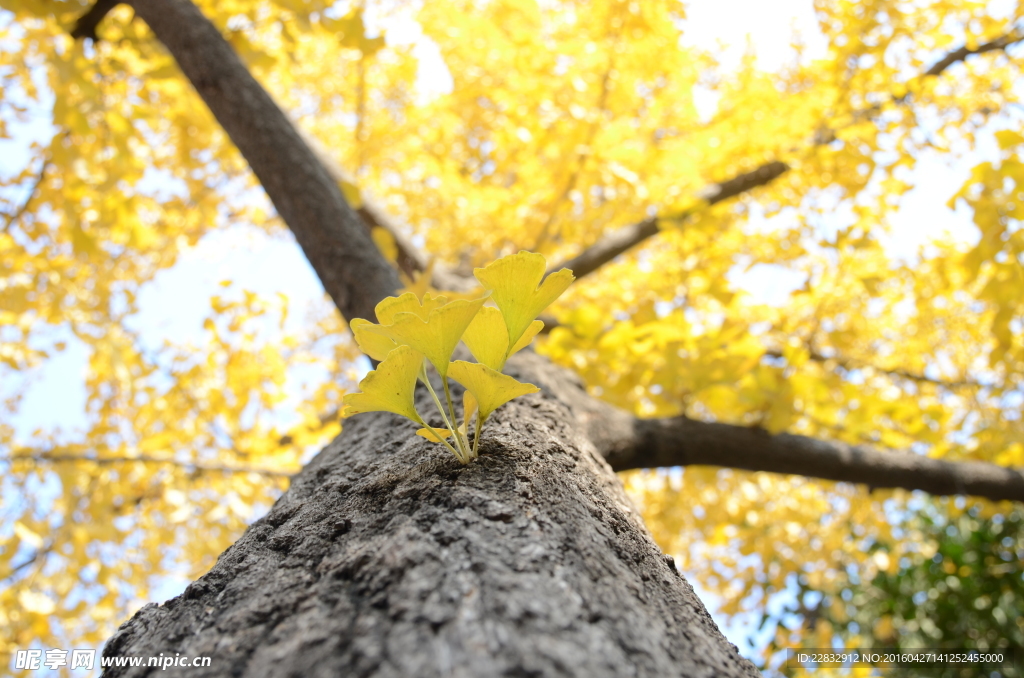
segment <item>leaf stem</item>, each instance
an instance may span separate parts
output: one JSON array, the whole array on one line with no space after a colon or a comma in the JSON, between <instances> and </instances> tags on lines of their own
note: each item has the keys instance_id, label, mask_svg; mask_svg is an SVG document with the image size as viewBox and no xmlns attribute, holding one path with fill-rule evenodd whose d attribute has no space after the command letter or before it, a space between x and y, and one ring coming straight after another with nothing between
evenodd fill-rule
<instances>
[{"instance_id":1,"label":"leaf stem","mask_svg":"<svg viewBox=\"0 0 1024 678\"><path fill-rule=\"evenodd\" d=\"M443 376L442 382L452 422L456 420L453 403L447 378ZM467 458L471 459L468 441L464 441L459 430L453 427L453 431L456 441L464 452Z\"/></svg>"},{"instance_id":2,"label":"leaf stem","mask_svg":"<svg viewBox=\"0 0 1024 678\"><path fill-rule=\"evenodd\" d=\"M451 451L462 464L468 464L469 460L463 457L463 455L450 444L434 427L424 421L424 425L435 435L435 437Z\"/></svg>"},{"instance_id":3,"label":"leaf stem","mask_svg":"<svg viewBox=\"0 0 1024 678\"><path fill-rule=\"evenodd\" d=\"M484 422L481 416L481 413L478 408L477 412L475 434L472 451L472 458L478 458L478 449L481 433L482 426Z\"/></svg>"},{"instance_id":4,"label":"leaf stem","mask_svg":"<svg viewBox=\"0 0 1024 678\"><path fill-rule=\"evenodd\" d=\"M452 425L447 416L439 399L431 385L426 373L425 364L421 368L420 377L425 384L435 404L443 419L445 424L449 429L453 429Z\"/></svg>"},{"instance_id":5,"label":"leaf stem","mask_svg":"<svg viewBox=\"0 0 1024 678\"><path fill-rule=\"evenodd\" d=\"M425 422L424 423L455 455L461 463L466 464L469 462L469 457L462 449L462 445L460 444L458 431L452 424L445 412L443 407L436 393L432 387L426 373L425 363L421 364L420 377L425 384L431 396L447 427L452 433L459 448L458 451L449 444L446 440L442 438L434 428ZM447 394L447 383L445 383L445 390Z\"/></svg>"}]
</instances>

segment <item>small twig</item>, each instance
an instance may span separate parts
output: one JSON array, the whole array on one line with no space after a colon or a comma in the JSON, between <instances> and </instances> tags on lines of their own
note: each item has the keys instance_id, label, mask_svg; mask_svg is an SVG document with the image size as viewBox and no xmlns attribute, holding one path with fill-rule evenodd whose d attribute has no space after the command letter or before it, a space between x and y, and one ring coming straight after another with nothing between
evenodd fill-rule
<instances>
[{"instance_id":1,"label":"small twig","mask_svg":"<svg viewBox=\"0 0 1024 678\"><path fill-rule=\"evenodd\" d=\"M0 577L0 581L5 581L13 579L20 571L30 566L42 558L48 555L53 549L56 543L55 541L50 541L52 542L37 550L23 562L13 566L8 573Z\"/></svg>"},{"instance_id":2,"label":"small twig","mask_svg":"<svg viewBox=\"0 0 1024 678\"><path fill-rule=\"evenodd\" d=\"M925 72L922 76L937 76L951 66L958 62L963 61L969 56L997 50L1004 49L1018 42L1024 41L1024 35L1015 31L972 49L965 46L949 53Z\"/></svg>"},{"instance_id":3,"label":"small twig","mask_svg":"<svg viewBox=\"0 0 1024 678\"><path fill-rule=\"evenodd\" d=\"M550 229L554 224L558 215L559 208L576 187L585 168L590 154L589 149L593 144L600 126L600 115L604 113L610 88L611 73L614 69L614 48L602 81L601 91L597 103L598 116L590 123L584 147L577 152L574 162L574 168L563 190L553 202L549 210L548 215L539 233L531 250L538 251L548 237Z\"/></svg>"},{"instance_id":4,"label":"small twig","mask_svg":"<svg viewBox=\"0 0 1024 678\"><path fill-rule=\"evenodd\" d=\"M149 455L106 457L98 457L85 454L54 453L35 453L33 454L16 454L5 457L0 457L0 461L8 462L19 461L62 463L88 462L100 465L107 465L123 463L148 463L174 465L196 472L233 473L252 473L272 477L290 478L293 474L271 469L214 464L207 464L199 462L187 462L165 457L156 457Z\"/></svg>"},{"instance_id":5,"label":"small twig","mask_svg":"<svg viewBox=\"0 0 1024 678\"><path fill-rule=\"evenodd\" d=\"M44 158L36 177L26 198L22 203L8 218L0 232L5 232L21 218L27 211L38 190L45 178L45 174L49 166L50 162L50 158Z\"/></svg>"},{"instance_id":6,"label":"small twig","mask_svg":"<svg viewBox=\"0 0 1024 678\"><path fill-rule=\"evenodd\" d=\"M982 385L970 380L948 381L933 378L920 374L896 368L884 368L869 362L838 355L826 356L813 350L809 350L808 356L811 361L820 363L831 362L846 370L863 369L871 369L894 377L898 377L921 383L927 383L952 389L967 387L978 388ZM784 358L783 351L765 351L765 356L775 358Z\"/></svg>"}]
</instances>

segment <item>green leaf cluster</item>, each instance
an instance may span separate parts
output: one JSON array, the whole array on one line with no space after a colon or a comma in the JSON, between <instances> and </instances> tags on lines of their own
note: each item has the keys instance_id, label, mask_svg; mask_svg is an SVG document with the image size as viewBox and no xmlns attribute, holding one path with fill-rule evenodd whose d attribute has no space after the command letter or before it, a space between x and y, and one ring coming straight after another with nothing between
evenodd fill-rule
<instances>
[{"instance_id":1,"label":"green leaf cluster","mask_svg":"<svg viewBox=\"0 0 1024 678\"><path fill-rule=\"evenodd\" d=\"M840 640L843 647L906 649L930 648L955 652L977 652L983 656L1003 654L1004 662L924 664L898 664L886 669L886 675L904 678L969 678L984 676L1021 677L1024 645L1024 618L1021 614L1021 602L1024 598L1024 513L1018 507L996 515L977 504L963 512L932 505L915 515L907 526L908 535L915 547L898 557L881 544L872 549L869 561L875 570L853 575L834 590L824 593L811 616L815 628L805 640L826 635ZM816 594L812 589L806 589L803 596Z\"/></svg>"}]
</instances>

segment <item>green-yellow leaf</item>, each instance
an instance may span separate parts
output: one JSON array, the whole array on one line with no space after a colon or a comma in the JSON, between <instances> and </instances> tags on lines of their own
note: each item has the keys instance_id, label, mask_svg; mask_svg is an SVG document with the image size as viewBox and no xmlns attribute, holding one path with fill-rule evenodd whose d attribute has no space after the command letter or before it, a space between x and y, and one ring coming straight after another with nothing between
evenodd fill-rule
<instances>
[{"instance_id":1,"label":"green-yellow leaf","mask_svg":"<svg viewBox=\"0 0 1024 678\"><path fill-rule=\"evenodd\" d=\"M391 324L398 313L408 312L413 313L425 321L431 311L440 307L448 302L447 297L441 295L435 296L428 293L424 295L422 303L417 295L412 292L407 292L397 297L388 297L381 301L375 308L375 314L379 323L386 325Z\"/></svg>"},{"instance_id":2,"label":"green-yellow leaf","mask_svg":"<svg viewBox=\"0 0 1024 678\"><path fill-rule=\"evenodd\" d=\"M453 435L452 431L447 428L439 428L435 429L427 428L421 428L416 431L416 434L432 442L442 443L444 441L435 435L435 431L445 439L452 437Z\"/></svg>"},{"instance_id":3,"label":"green-yellow leaf","mask_svg":"<svg viewBox=\"0 0 1024 678\"><path fill-rule=\"evenodd\" d=\"M406 417L423 425L422 419L414 407L414 390L423 359L423 355L409 346L397 346L376 369L372 371L360 382L359 386L362 392L345 395L343 399L345 407L342 413L343 417L365 412L382 411L392 412Z\"/></svg>"},{"instance_id":4,"label":"green-yellow leaf","mask_svg":"<svg viewBox=\"0 0 1024 678\"><path fill-rule=\"evenodd\" d=\"M423 354L434 366L442 377L446 376L451 356L471 321L486 300L486 296L476 300L457 300L430 311L425 321L417 312L403 312L395 314L393 323L387 325L375 326L369 329L383 333L400 344L408 345ZM415 295L407 292L414 300Z\"/></svg>"},{"instance_id":5,"label":"green-yellow leaf","mask_svg":"<svg viewBox=\"0 0 1024 678\"><path fill-rule=\"evenodd\" d=\"M354 209L359 209L363 203L360 188L355 184L344 180L340 180L339 184L346 202Z\"/></svg>"},{"instance_id":6,"label":"green-yellow leaf","mask_svg":"<svg viewBox=\"0 0 1024 678\"><path fill-rule=\"evenodd\" d=\"M508 350L508 330L500 310L493 307L482 307L467 329L462 339L473 355L478 361L497 371L501 372L508 357L529 345L536 335L544 326L543 321L533 321L511 351Z\"/></svg>"},{"instance_id":7,"label":"green-yellow leaf","mask_svg":"<svg viewBox=\"0 0 1024 678\"><path fill-rule=\"evenodd\" d=\"M483 268L474 269L474 274L484 288L492 291L493 299L501 311L507 328L509 345L516 346L536 317L559 296L564 292L574 279L571 271L563 269L550 275L545 279L546 261L543 255L523 251L504 257Z\"/></svg>"},{"instance_id":8,"label":"green-yellow leaf","mask_svg":"<svg viewBox=\"0 0 1024 678\"><path fill-rule=\"evenodd\" d=\"M470 391L466 390L463 395L464 415L464 423L458 428L463 435L468 437L468 431L470 424L478 409L478 404L476 399ZM476 430L476 435L480 436L480 431Z\"/></svg>"},{"instance_id":9,"label":"green-yellow leaf","mask_svg":"<svg viewBox=\"0 0 1024 678\"><path fill-rule=\"evenodd\" d=\"M536 336L544 327L545 323L541 320L534 320L527 328L523 334L508 353L509 357L528 346Z\"/></svg>"},{"instance_id":10,"label":"green-yellow leaf","mask_svg":"<svg viewBox=\"0 0 1024 678\"><path fill-rule=\"evenodd\" d=\"M475 398L482 417L485 421L495 409L517 397L531 393L535 393L540 390L537 386L519 382L511 376L502 374L482 364L463 361L456 361L451 363L448 376L463 385Z\"/></svg>"},{"instance_id":11,"label":"green-yellow leaf","mask_svg":"<svg viewBox=\"0 0 1024 678\"><path fill-rule=\"evenodd\" d=\"M357 318L350 321L350 327L360 349L364 354L377 361L383 361L397 345L391 338L381 333L368 330L367 326L376 326L368 320Z\"/></svg>"},{"instance_id":12,"label":"green-yellow leaf","mask_svg":"<svg viewBox=\"0 0 1024 678\"><path fill-rule=\"evenodd\" d=\"M477 361L497 371L502 371L507 356L508 338L508 332L500 310L493 307L482 307L467 328L462 339Z\"/></svg>"},{"instance_id":13,"label":"green-yellow leaf","mask_svg":"<svg viewBox=\"0 0 1024 678\"><path fill-rule=\"evenodd\" d=\"M378 249L385 258L393 264L397 262L399 251L394 236L388 231L381 227L373 227L371 230L371 237Z\"/></svg>"}]
</instances>

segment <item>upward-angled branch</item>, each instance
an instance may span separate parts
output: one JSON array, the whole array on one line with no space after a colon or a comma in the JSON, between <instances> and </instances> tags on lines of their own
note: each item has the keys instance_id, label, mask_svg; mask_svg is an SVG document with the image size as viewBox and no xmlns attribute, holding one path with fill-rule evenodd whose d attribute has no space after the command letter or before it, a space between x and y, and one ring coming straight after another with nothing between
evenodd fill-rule
<instances>
[{"instance_id":1,"label":"upward-angled branch","mask_svg":"<svg viewBox=\"0 0 1024 678\"><path fill-rule=\"evenodd\" d=\"M429 265L428 259L405 235L398 221L382 207L376 199L365 191L361 191L361 204L355 211L369 230L378 226L388 232L394 240L398 254L396 263L401 271L411 279L414 274L425 272ZM317 138L297 128L332 178L337 182L355 183ZM461 276L442 267L435 265L432 271L432 283L437 289L457 291L468 291L478 285L474 279Z\"/></svg>"},{"instance_id":2,"label":"upward-angled branch","mask_svg":"<svg viewBox=\"0 0 1024 678\"><path fill-rule=\"evenodd\" d=\"M966 45L949 53L924 72L922 76L937 76L954 64L964 60L970 56L998 50L1002 50L1024 39L1024 35L1015 30L1008 34L973 48L970 48Z\"/></svg>"},{"instance_id":3,"label":"upward-angled branch","mask_svg":"<svg viewBox=\"0 0 1024 678\"><path fill-rule=\"evenodd\" d=\"M372 318L375 304L402 286L397 274L379 252L357 214L346 203L338 186L283 112L250 73L217 29L187 0L134 0L131 4L175 58L181 68L254 171L278 211L291 230L329 295L345 318Z\"/></svg>"},{"instance_id":4,"label":"upward-angled branch","mask_svg":"<svg viewBox=\"0 0 1024 678\"><path fill-rule=\"evenodd\" d=\"M658 233L660 220L682 221L693 215L700 207L681 213L651 217L639 223L627 226L611 233L594 244L575 257L550 269L554 271L563 268L570 268L577 278L588 275L618 256ZM699 194L704 200L703 206L711 206L742 194L760 186L766 185L789 170L789 166L779 161L772 161L720 183L707 186Z\"/></svg>"},{"instance_id":5,"label":"upward-angled branch","mask_svg":"<svg viewBox=\"0 0 1024 678\"><path fill-rule=\"evenodd\" d=\"M369 196L361 193L362 204L355 210L367 228L380 227L389 233L397 244L399 269L408 275L425 270L427 265L425 258L405 237L395 220ZM335 182L355 184L354 178L349 175L318 138L304 130L296 124L296 129Z\"/></svg>"},{"instance_id":6,"label":"upward-angled branch","mask_svg":"<svg viewBox=\"0 0 1024 678\"><path fill-rule=\"evenodd\" d=\"M753 170L739 174L724 182L713 184L698 192L698 196L705 200L704 204L682 213L659 215L614 231L606 235L575 257L550 269L554 271L564 267L570 268L578 278L592 273L610 261L657 234L659 230L658 224L661 219L676 222L684 221L692 216L699 210L740 195L758 187L765 186L789 171L789 165L777 160L762 164ZM948 68L972 55L1003 49L1024 40L1024 34L1015 31L974 48L962 47L949 53L918 77L927 78L938 76ZM829 143L835 138L833 130L824 130L813 134L811 146L821 146ZM892 99L898 103L904 103L909 97L905 95ZM864 113L875 113L882 107L876 106Z\"/></svg>"}]
</instances>

